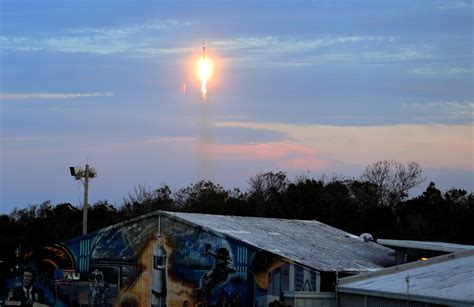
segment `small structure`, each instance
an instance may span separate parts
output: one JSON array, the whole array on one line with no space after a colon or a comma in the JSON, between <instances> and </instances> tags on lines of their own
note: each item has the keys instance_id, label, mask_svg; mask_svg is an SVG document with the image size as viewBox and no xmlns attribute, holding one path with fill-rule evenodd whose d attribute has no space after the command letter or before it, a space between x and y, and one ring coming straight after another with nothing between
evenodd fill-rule
<instances>
[{"instance_id":1,"label":"small structure","mask_svg":"<svg viewBox=\"0 0 474 307\"><path fill-rule=\"evenodd\" d=\"M337 289L338 297L338 307L358 307L385 306L389 307L404 306L444 306L448 305L465 306L474 306L474 249L462 252L440 256L424 261L419 261L384 269L374 272L340 279Z\"/></svg>"},{"instance_id":2,"label":"small structure","mask_svg":"<svg viewBox=\"0 0 474 307\"><path fill-rule=\"evenodd\" d=\"M434 257L446 254L469 250L474 250L474 246L442 242L423 241L403 240L382 239L378 239L377 242L378 243L391 248L395 250L395 260L397 265L420 260L425 260L428 258Z\"/></svg>"}]
</instances>

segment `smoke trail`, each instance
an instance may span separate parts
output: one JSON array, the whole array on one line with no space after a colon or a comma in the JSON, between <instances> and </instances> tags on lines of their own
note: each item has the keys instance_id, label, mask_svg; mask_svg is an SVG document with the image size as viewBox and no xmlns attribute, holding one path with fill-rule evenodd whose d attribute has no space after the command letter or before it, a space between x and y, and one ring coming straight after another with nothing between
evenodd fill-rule
<instances>
[{"instance_id":1,"label":"smoke trail","mask_svg":"<svg viewBox=\"0 0 474 307\"><path fill-rule=\"evenodd\" d=\"M210 122L208 117L209 113L207 101L208 100L207 91L207 81L211 78L213 70L213 65L212 60L206 57L206 52L205 41L203 41L202 55L196 63L196 71L198 78L201 82L201 92L200 115L200 123L199 146L198 151L200 166L200 178L206 180L210 180L214 174L212 160L213 162L211 127Z\"/></svg>"},{"instance_id":2,"label":"smoke trail","mask_svg":"<svg viewBox=\"0 0 474 307\"><path fill-rule=\"evenodd\" d=\"M206 180L211 180L214 176L213 152L212 149L213 145L212 134L212 129L209 118L209 104L204 102L207 98L205 98L202 95L200 106L199 141L198 145L199 167L199 178Z\"/></svg>"}]
</instances>

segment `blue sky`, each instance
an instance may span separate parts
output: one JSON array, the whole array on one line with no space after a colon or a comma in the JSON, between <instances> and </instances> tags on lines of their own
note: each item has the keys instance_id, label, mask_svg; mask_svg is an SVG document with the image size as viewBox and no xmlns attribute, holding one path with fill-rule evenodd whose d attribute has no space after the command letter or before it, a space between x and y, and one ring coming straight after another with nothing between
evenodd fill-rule
<instances>
[{"instance_id":1,"label":"blue sky","mask_svg":"<svg viewBox=\"0 0 474 307\"><path fill-rule=\"evenodd\" d=\"M84 165L87 159L99 172L90 189L90 202L106 199L118 205L137 184L153 188L165 183L176 190L202 178L209 178L226 187L247 187L247 180L259 171L287 171L292 176L308 172L316 178L332 173L357 178L365 166L378 160L417 161L423 168L427 182L435 181L441 189L456 187L473 191L473 107L473 1L83 1L32 1L0 0L1 213L8 213L15 207L24 207L44 201L80 203L82 192L67 170L70 165ZM208 84L209 97L206 103L200 101L200 86L192 66L200 54L203 39L217 69Z\"/></svg>"}]
</instances>

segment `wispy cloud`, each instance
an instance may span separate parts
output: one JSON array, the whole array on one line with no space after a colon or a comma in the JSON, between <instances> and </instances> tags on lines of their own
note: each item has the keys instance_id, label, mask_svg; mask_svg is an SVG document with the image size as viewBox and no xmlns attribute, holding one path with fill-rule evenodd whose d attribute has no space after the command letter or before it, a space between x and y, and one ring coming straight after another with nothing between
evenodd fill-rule
<instances>
[{"instance_id":1,"label":"wispy cloud","mask_svg":"<svg viewBox=\"0 0 474 307\"><path fill-rule=\"evenodd\" d=\"M67 99L81 98L90 97L108 97L113 96L113 93L0 93L0 100L16 100L39 99L52 99L56 100Z\"/></svg>"},{"instance_id":2,"label":"wispy cloud","mask_svg":"<svg viewBox=\"0 0 474 307\"><path fill-rule=\"evenodd\" d=\"M214 47L224 51L236 61L243 53L247 59L273 65L296 67L327 64L362 64L366 65L383 64L394 64L404 62L413 62L431 60L435 58L433 45L425 44L415 44L404 42L393 36L370 36L356 35L354 36L341 36L323 37L308 39L296 39L272 36L260 37L245 37L211 42ZM245 49L245 53L239 51Z\"/></svg>"},{"instance_id":3,"label":"wispy cloud","mask_svg":"<svg viewBox=\"0 0 474 307\"><path fill-rule=\"evenodd\" d=\"M374 42L392 42L396 39L394 37L372 36L350 36L328 37L308 39L286 39L274 36L267 36L263 37L244 37L221 40L214 41L212 44L222 50L230 50L251 49L259 51L267 51L283 53L310 50L337 45L361 43Z\"/></svg>"},{"instance_id":4,"label":"wispy cloud","mask_svg":"<svg viewBox=\"0 0 474 307\"><path fill-rule=\"evenodd\" d=\"M410 71L416 74L428 76L441 76L459 74L469 74L473 72L472 68L468 67L421 67L413 69Z\"/></svg>"},{"instance_id":5,"label":"wispy cloud","mask_svg":"<svg viewBox=\"0 0 474 307\"><path fill-rule=\"evenodd\" d=\"M128 52L138 52L145 51L149 48L154 48L152 43L148 41L147 35L173 28L181 28L190 26L191 22L184 22L176 20L161 20L155 19L142 24L122 27L90 28L68 29L63 31L60 35L40 37L32 36L0 36L0 50L11 51L31 52L38 51L51 51L69 53L79 53L108 54ZM163 53L172 53L173 50L163 48L155 50L155 54L159 51Z\"/></svg>"},{"instance_id":6,"label":"wispy cloud","mask_svg":"<svg viewBox=\"0 0 474 307\"><path fill-rule=\"evenodd\" d=\"M472 11L473 6L473 2L470 0L461 1L457 0L452 0L450 1L441 1L436 7L437 9L444 10L464 9L471 9Z\"/></svg>"},{"instance_id":7,"label":"wispy cloud","mask_svg":"<svg viewBox=\"0 0 474 307\"><path fill-rule=\"evenodd\" d=\"M316 54L312 54L291 59L279 60L275 60L273 64L280 66L302 66L328 64L363 64L367 65L388 64L394 64L402 62L407 62L433 58L433 56L428 50L424 50L418 47L394 48L388 50L379 51L375 50L353 50L350 52L341 52L335 51L323 52Z\"/></svg>"},{"instance_id":8,"label":"wispy cloud","mask_svg":"<svg viewBox=\"0 0 474 307\"><path fill-rule=\"evenodd\" d=\"M152 56L153 55L166 55L179 54L183 54L190 53L196 50L196 48L188 47L179 47L159 48L146 47L144 48L138 48L135 50L139 53Z\"/></svg>"},{"instance_id":9,"label":"wispy cloud","mask_svg":"<svg viewBox=\"0 0 474 307\"><path fill-rule=\"evenodd\" d=\"M184 27L189 26L190 22L181 22L173 20L157 21L141 25L118 28L89 28L68 30L63 35L41 38L22 36L23 37L0 36L0 50L30 52L43 50L70 53L82 53L105 54L128 52L151 55L162 54L179 54L190 52L192 48L184 46L178 47L174 46L170 47L159 46L156 41L151 41L145 36L148 32L166 29L172 27ZM224 39L212 41L212 47L219 51L228 52L243 50L260 53L282 54L312 51L337 45L377 43L377 42L390 43L394 41L395 37L371 36L347 36L325 37L306 39L290 39L273 36L265 36L263 37L243 37Z\"/></svg>"},{"instance_id":10,"label":"wispy cloud","mask_svg":"<svg viewBox=\"0 0 474 307\"><path fill-rule=\"evenodd\" d=\"M429 59L433 57L431 47L424 45L407 45L399 41L394 36L368 36L360 35L346 36L342 35L298 39L274 36L248 37L242 37L212 40L209 45L216 51L221 53L222 59L230 64L259 61L259 63L281 66L303 66L333 63L346 63L375 64L380 63L384 64ZM137 56L150 57L187 54L193 52L196 48L178 43L170 44L165 41L150 40L149 32L175 27L185 27L190 23L171 20L140 25L121 28L90 28L71 30L61 36L41 38L27 37L0 37L0 50L28 52L41 51L50 51L68 53L85 53L105 55L122 53Z\"/></svg>"},{"instance_id":11,"label":"wispy cloud","mask_svg":"<svg viewBox=\"0 0 474 307\"><path fill-rule=\"evenodd\" d=\"M82 53L105 54L123 52L132 48L132 44L128 42L110 38L72 36L64 36L44 38L22 37L10 37L2 36L0 39L0 50L9 51L31 52L42 51L50 51L70 53Z\"/></svg>"},{"instance_id":12,"label":"wispy cloud","mask_svg":"<svg viewBox=\"0 0 474 307\"><path fill-rule=\"evenodd\" d=\"M412 113L416 112L426 120L435 121L433 120L446 119L466 120L472 123L474 120L474 101L447 101L445 102L438 102L416 103L406 103L402 104L403 108L410 111Z\"/></svg>"},{"instance_id":13,"label":"wispy cloud","mask_svg":"<svg viewBox=\"0 0 474 307\"><path fill-rule=\"evenodd\" d=\"M70 29L66 31L70 33L88 36L92 35L96 37L121 38L140 33L148 31L156 31L169 29L179 27L188 27L192 25L191 22L185 21L181 21L173 19L159 20L161 19L155 19L139 25L134 25L122 27L112 27L92 28L88 28Z\"/></svg>"}]
</instances>

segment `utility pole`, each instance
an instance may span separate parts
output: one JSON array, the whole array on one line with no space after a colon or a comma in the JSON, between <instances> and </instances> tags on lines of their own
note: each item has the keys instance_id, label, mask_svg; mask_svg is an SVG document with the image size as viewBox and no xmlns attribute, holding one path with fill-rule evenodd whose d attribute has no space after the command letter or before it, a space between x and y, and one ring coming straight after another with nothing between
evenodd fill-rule
<instances>
[{"instance_id":1,"label":"utility pole","mask_svg":"<svg viewBox=\"0 0 474 307\"><path fill-rule=\"evenodd\" d=\"M84 197L83 216L83 235L87 234L87 221L88 213L87 215L88 207L88 192L89 170L89 166L90 165L86 164L85 169L84 192Z\"/></svg>"},{"instance_id":2,"label":"utility pole","mask_svg":"<svg viewBox=\"0 0 474 307\"><path fill-rule=\"evenodd\" d=\"M92 178L96 178L97 174L95 168L90 167L87 163L85 166L85 170L78 166L74 167L70 167L70 170L71 176L74 176L76 180L80 180L80 179L84 178L83 185L84 183L84 194L83 215L83 230L82 234L84 235L87 234L87 225L88 213L87 215L88 207L88 195L89 179Z\"/></svg>"}]
</instances>

